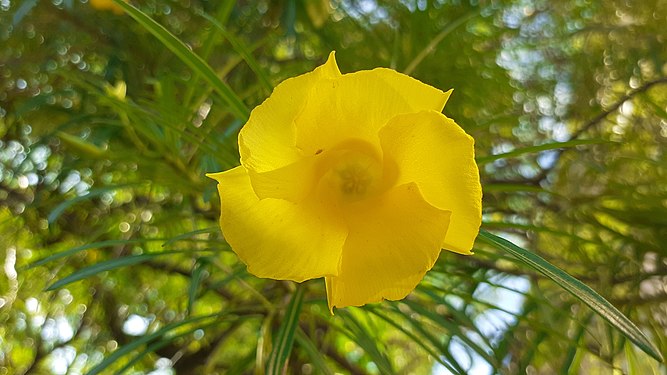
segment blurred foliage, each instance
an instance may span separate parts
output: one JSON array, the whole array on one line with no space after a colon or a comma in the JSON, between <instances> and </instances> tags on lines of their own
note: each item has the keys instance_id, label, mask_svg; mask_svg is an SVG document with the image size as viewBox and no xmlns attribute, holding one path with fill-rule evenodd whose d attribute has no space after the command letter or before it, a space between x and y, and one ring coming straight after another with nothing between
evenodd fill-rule
<instances>
[{"instance_id":1,"label":"blurred foliage","mask_svg":"<svg viewBox=\"0 0 667 375\"><path fill-rule=\"evenodd\" d=\"M236 136L244 120L215 89L127 14L95 8L79 0L0 0L0 261L0 374L116 372L167 374L262 373L295 287L292 283L258 279L249 275L218 233L216 185L202 174L238 165ZM484 189L484 228L495 231L536 252L597 290L628 315L667 356L667 99L667 1L649 0L643 2L574 0L449 1L297 0L266 1L144 0L132 2L204 59L249 109L260 103L281 80L313 69L334 49L343 73L385 65L443 89L456 89L444 112L475 137ZM322 280L307 283L287 373L438 373L588 373L665 373L665 367L635 347L579 301L501 251L480 243L471 258L445 252L415 292L403 301L343 309L329 316Z\"/></svg>"}]
</instances>

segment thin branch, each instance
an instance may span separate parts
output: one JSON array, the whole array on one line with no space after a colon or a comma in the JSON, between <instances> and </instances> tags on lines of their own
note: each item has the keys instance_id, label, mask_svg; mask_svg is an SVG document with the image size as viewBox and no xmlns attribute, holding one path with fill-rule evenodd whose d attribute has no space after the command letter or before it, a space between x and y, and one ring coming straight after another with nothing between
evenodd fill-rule
<instances>
[{"instance_id":1,"label":"thin branch","mask_svg":"<svg viewBox=\"0 0 667 375\"><path fill-rule=\"evenodd\" d=\"M174 265L162 262L154 261L148 261L143 264L153 269L172 273L180 275L188 278L192 278L192 273L187 270ZM211 290L219 295L229 301L234 299L234 295L230 292L222 287L213 285L208 279L202 280L202 284L207 290Z\"/></svg>"},{"instance_id":2,"label":"thin branch","mask_svg":"<svg viewBox=\"0 0 667 375\"><path fill-rule=\"evenodd\" d=\"M624 103L637 95L645 92L654 86L661 84L667 84L667 77L663 77L647 82L641 86L630 91L615 102L611 106L594 117L587 122L583 124L580 128L573 132L570 138L566 142L575 140L592 128L601 122L621 107ZM547 177L550 172L558 166L558 161L564 152L576 148L555 149L555 161L548 167L542 169L535 177L527 179L499 180L494 179L485 181L485 183L502 184L524 184L528 186L540 186L540 183Z\"/></svg>"},{"instance_id":3,"label":"thin branch","mask_svg":"<svg viewBox=\"0 0 667 375\"><path fill-rule=\"evenodd\" d=\"M572 134L568 141L576 140L583 134L602 121L617 110L627 101L637 95L645 92L655 85L663 84L667 83L667 77L663 77L647 82L643 85L629 92L618 100L607 109L594 117L573 133ZM558 164L557 162L563 153L575 148L557 149L554 163L550 166L543 169L538 175L528 181L534 183L538 183L546 178L550 171L552 171Z\"/></svg>"},{"instance_id":4,"label":"thin branch","mask_svg":"<svg viewBox=\"0 0 667 375\"><path fill-rule=\"evenodd\" d=\"M591 128L603 120L609 115L614 112L627 101L631 99L635 96L646 91L655 85L667 83L667 77L662 77L652 81L647 82L638 88L631 91L622 97L610 107L596 116L585 124L579 129L573 133L569 140L570 141L576 139Z\"/></svg>"}]
</instances>

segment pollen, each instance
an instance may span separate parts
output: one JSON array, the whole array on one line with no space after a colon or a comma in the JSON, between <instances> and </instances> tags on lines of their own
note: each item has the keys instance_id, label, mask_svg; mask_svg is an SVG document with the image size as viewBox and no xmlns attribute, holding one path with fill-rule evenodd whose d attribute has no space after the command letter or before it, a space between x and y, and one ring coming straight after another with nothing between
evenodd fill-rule
<instances>
[{"instance_id":1,"label":"pollen","mask_svg":"<svg viewBox=\"0 0 667 375\"><path fill-rule=\"evenodd\" d=\"M382 175L381 163L374 157L363 152L355 151L350 151L343 154L336 160L328 174L329 186L339 198L342 201L355 201L362 200L376 193L381 183Z\"/></svg>"},{"instance_id":2,"label":"pollen","mask_svg":"<svg viewBox=\"0 0 667 375\"><path fill-rule=\"evenodd\" d=\"M343 170L338 171L340 180L340 190L345 195L364 195L367 191L369 186L372 182L373 178L367 167L356 164L346 166Z\"/></svg>"}]
</instances>

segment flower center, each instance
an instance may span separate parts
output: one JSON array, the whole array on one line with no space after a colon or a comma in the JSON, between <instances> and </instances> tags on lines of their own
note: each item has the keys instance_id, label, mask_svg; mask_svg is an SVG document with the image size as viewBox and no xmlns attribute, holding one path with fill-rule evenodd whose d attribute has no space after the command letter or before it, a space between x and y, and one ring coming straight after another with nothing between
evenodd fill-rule
<instances>
[{"instance_id":1,"label":"flower center","mask_svg":"<svg viewBox=\"0 0 667 375\"><path fill-rule=\"evenodd\" d=\"M325 166L325 171L320 181L329 195L339 202L352 202L361 200L378 193L382 186L383 172L382 162L368 144L354 141L340 146L337 150L333 150Z\"/></svg>"},{"instance_id":2,"label":"flower center","mask_svg":"<svg viewBox=\"0 0 667 375\"><path fill-rule=\"evenodd\" d=\"M355 200L365 197L367 193L371 192L377 183L381 176L381 170L377 161L365 154L354 152L349 152L333 167L333 177L341 195L348 199Z\"/></svg>"}]
</instances>

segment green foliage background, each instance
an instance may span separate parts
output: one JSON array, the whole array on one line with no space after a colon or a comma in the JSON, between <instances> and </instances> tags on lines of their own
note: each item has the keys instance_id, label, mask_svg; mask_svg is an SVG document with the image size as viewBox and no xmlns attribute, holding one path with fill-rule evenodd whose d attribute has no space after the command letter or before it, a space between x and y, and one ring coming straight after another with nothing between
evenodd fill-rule
<instances>
[{"instance_id":1,"label":"green foliage background","mask_svg":"<svg viewBox=\"0 0 667 375\"><path fill-rule=\"evenodd\" d=\"M303 284L258 279L248 273L224 241L216 224L219 210L214 182L202 175L238 165L237 134L249 110L262 101L281 80L313 69L334 49L343 73L382 66L402 71L441 89L456 89L444 111L475 137L484 191L484 228L535 252L598 291L641 329L663 357L667 354L667 24L666 1L457 1L293 0L271 1L140 0L132 4L187 46L172 44L151 34L150 27L125 14L97 10L78 0L0 1L0 313L0 374L53 373L261 374L270 358L288 373L417 374L443 373L628 374L666 373L665 365L652 358L571 294L490 241L479 241L470 258L446 252L418 288L406 300L338 310L330 316L321 279ZM276 338L293 337L292 350L274 358ZM289 319L290 312L301 307L299 320Z\"/></svg>"}]
</instances>

